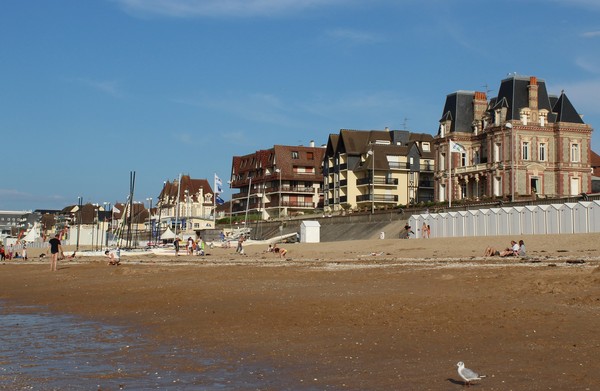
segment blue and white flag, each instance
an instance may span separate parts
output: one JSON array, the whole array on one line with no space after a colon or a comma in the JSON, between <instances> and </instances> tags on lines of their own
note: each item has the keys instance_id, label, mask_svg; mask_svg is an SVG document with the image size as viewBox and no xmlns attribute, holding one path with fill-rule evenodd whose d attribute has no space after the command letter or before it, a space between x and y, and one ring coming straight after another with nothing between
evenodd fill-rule
<instances>
[{"instance_id":1,"label":"blue and white flag","mask_svg":"<svg viewBox=\"0 0 600 391\"><path fill-rule=\"evenodd\" d=\"M215 193L219 194L222 193L223 193L222 185L222 181L215 173L214 175L215 189Z\"/></svg>"},{"instance_id":2,"label":"blue and white flag","mask_svg":"<svg viewBox=\"0 0 600 391\"><path fill-rule=\"evenodd\" d=\"M466 151L466 149L461 144L453 142L454 141L450 140L450 151L452 152L465 153Z\"/></svg>"},{"instance_id":3,"label":"blue and white flag","mask_svg":"<svg viewBox=\"0 0 600 391\"><path fill-rule=\"evenodd\" d=\"M221 198L219 194L216 194L216 196L215 201L217 205L221 205L225 204L225 201Z\"/></svg>"}]
</instances>

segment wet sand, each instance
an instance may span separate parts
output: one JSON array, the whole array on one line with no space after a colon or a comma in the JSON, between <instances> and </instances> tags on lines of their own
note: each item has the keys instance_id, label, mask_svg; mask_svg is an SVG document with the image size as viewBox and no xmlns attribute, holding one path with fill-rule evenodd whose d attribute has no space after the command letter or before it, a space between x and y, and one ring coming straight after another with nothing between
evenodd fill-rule
<instances>
[{"instance_id":1,"label":"wet sand","mask_svg":"<svg viewBox=\"0 0 600 391\"><path fill-rule=\"evenodd\" d=\"M511 237L403 240L397 239L285 245L288 250L287 261L265 252L266 246L247 246L245 255L234 254L235 249L213 248L206 257L124 256L122 266L107 266L104 259L81 257L59 264L59 272L50 272L48 259L31 258L28 262L12 261L0 264L0 299L10 303L43 305L61 313L73 314L98 321L125 325L163 343L196 348L229 361L265 365L253 375L265 384L264 389L277 389L273 378L284 376L298 389L399 390L459 390L464 386L456 371L457 361L488 376L473 388L480 390L594 390L600 388L600 262L598 253L600 234L524 236L529 255L528 259L482 258L485 246L506 247Z\"/></svg>"}]
</instances>

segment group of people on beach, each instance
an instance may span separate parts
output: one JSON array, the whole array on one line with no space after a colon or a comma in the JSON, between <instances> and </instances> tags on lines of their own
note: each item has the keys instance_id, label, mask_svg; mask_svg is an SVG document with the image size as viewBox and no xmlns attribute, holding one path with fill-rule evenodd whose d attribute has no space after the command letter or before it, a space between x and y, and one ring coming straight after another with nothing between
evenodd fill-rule
<instances>
[{"instance_id":1,"label":"group of people on beach","mask_svg":"<svg viewBox=\"0 0 600 391\"><path fill-rule=\"evenodd\" d=\"M185 247L186 251L186 255L197 255L204 256L205 254L206 242L202 238L195 240L191 237L188 237ZM181 246L181 240L179 237L175 237L173 244L175 249L175 253L178 257Z\"/></svg>"},{"instance_id":2,"label":"group of people on beach","mask_svg":"<svg viewBox=\"0 0 600 391\"><path fill-rule=\"evenodd\" d=\"M513 256L526 257L526 249L525 244L523 240L516 241L512 239L510 246L501 251L499 251L492 247L488 246L484 252L484 256L495 256L508 257Z\"/></svg>"},{"instance_id":3,"label":"group of people on beach","mask_svg":"<svg viewBox=\"0 0 600 391\"><path fill-rule=\"evenodd\" d=\"M9 260L21 258L22 259L27 260L27 245L25 241L22 242L22 250L20 255L17 250L16 252L12 243L7 248L2 244L0 244L0 260Z\"/></svg>"}]
</instances>

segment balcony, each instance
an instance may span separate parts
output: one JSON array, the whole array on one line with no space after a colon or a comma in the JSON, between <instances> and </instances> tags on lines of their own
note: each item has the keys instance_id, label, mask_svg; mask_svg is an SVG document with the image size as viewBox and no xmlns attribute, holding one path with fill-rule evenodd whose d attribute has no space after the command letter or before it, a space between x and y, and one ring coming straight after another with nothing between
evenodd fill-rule
<instances>
[{"instance_id":1,"label":"balcony","mask_svg":"<svg viewBox=\"0 0 600 391\"><path fill-rule=\"evenodd\" d=\"M421 182L420 180L418 184L419 188L434 188L434 181L432 180L422 180Z\"/></svg>"},{"instance_id":2,"label":"balcony","mask_svg":"<svg viewBox=\"0 0 600 391\"><path fill-rule=\"evenodd\" d=\"M372 194L367 194L363 195L360 195L356 197L356 202L374 201L375 202L392 202L397 203L398 201L398 196L396 195L374 194L374 199Z\"/></svg>"},{"instance_id":3,"label":"balcony","mask_svg":"<svg viewBox=\"0 0 600 391\"><path fill-rule=\"evenodd\" d=\"M282 201L281 206L284 207L303 208L314 208L315 204L312 202L291 201Z\"/></svg>"},{"instance_id":4,"label":"balcony","mask_svg":"<svg viewBox=\"0 0 600 391\"><path fill-rule=\"evenodd\" d=\"M468 166L460 167L456 167L454 170L455 173L458 174L470 173L486 171L488 167L486 163L479 163L479 164Z\"/></svg>"},{"instance_id":5,"label":"balcony","mask_svg":"<svg viewBox=\"0 0 600 391\"><path fill-rule=\"evenodd\" d=\"M410 169L410 164L406 162L388 162L390 170L391 169Z\"/></svg>"},{"instance_id":6,"label":"balcony","mask_svg":"<svg viewBox=\"0 0 600 391\"><path fill-rule=\"evenodd\" d=\"M420 171L423 172L432 172L436 169L435 168L433 164L421 164L420 167Z\"/></svg>"},{"instance_id":7,"label":"balcony","mask_svg":"<svg viewBox=\"0 0 600 391\"><path fill-rule=\"evenodd\" d=\"M381 178L375 177L374 184L377 185L398 185L398 179L396 178ZM372 185L371 178L362 178L357 180L356 184L357 186L366 185Z\"/></svg>"}]
</instances>

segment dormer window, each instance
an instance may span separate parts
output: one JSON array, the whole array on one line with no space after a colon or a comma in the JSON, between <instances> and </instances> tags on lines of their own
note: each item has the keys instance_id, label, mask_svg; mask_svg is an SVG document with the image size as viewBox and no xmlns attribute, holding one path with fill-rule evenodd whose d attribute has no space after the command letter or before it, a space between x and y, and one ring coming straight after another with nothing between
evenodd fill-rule
<instances>
[{"instance_id":1,"label":"dormer window","mask_svg":"<svg viewBox=\"0 0 600 391\"><path fill-rule=\"evenodd\" d=\"M523 125L528 125L528 122L530 114L530 110L527 108L520 110L520 119Z\"/></svg>"},{"instance_id":2,"label":"dormer window","mask_svg":"<svg viewBox=\"0 0 600 391\"><path fill-rule=\"evenodd\" d=\"M428 142L424 142L423 141L422 146L423 151L429 152L430 150L430 143Z\"/></svg>"},{"instance_id":3,"label":"dormer window","mask_svg":"<svg viewBox=\"0 0 600 391\"><path fill-rule=\"evenodd\" d=\"M541 126L545 126L547 122L547 118L548 112L547 110L540 110L538 119L539 121L539 125Z\"/></svg>"}]
</instances>

